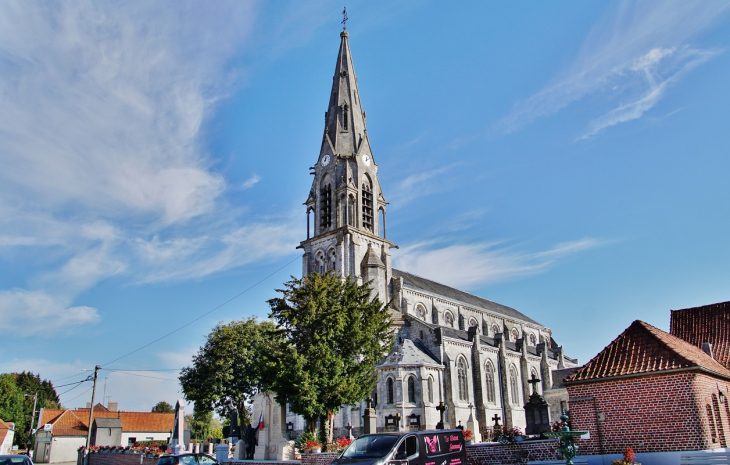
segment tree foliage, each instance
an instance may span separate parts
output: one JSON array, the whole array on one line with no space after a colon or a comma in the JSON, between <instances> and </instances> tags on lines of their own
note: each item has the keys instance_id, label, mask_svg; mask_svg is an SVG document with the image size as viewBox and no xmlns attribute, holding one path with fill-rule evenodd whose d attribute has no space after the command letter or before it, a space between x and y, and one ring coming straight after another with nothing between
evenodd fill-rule
<instances>
[{"instance_id":1,"label":"tree foliage","mask_svg":"<svg viewBox=\"0 0 730 465\"><path fill-rule=\"evenodd\" d=\"M26 419L24 413L24 398L22 390L17 385L13 374L0 374L0 417L3 421L15 423L16 432L25 431L26 427Z\"/></svg>"},{"instance_id":2,"label":"tree foliage","mask_svg":"<svg viewBox=\"0 0 730 465\"><path fill-rule=\"evenodd\" d=\"M156 413L173 413L175 412L175 408L171 405L165 401L160 401L152 408L151 412Z\"/></svg>"},{"instance_id":3,"label":"tree foliage","mask_svg":"<svg viewBox=\"0 0 730 465\"><path fill-rule=\"evenodd\" d=\"M24 371L20 373L13 373L10 375L21 393L25 395L22 403L24 428L16 428L14 443L23 446L29 442L31 438L29 431L32 424L37 429L38 414L41 408L55 409L60 408L60 403L59 398L51 381L47 380L41 380L40 375ZM33 415L34 396L37 392L36 412L35 422L30 421Z\"/></svg>"},{"instance_id":4,"label":"tree foliage","mask_svg":"<svg viewBox=\"0 0 730 465\"><path fill-rule=\"evenodd\" d=\"M258 322L254 317L226 324L220 323L209 334L204 345L193 358L193 365L182 370L179 378L185 399L194 402L196 410L213 409L222 417L228 417L233 410L237 410L241 424L247 424L250 419L246 404L252 397L265 387L264 373L269 372L270 355L278 337L274 332L275 326L269 322Z\"/></svg>"},{"instance_id":5,"label":"tree foliage","mask_svg":"<svg viewBox=\"0 0 730 465\"><path fill-rule=\"evenodd\" d=\"M268 301L271 309L270 317L277 323L277 327L284 340L275 355L276 362L271 384L279 402L289 402L292 411L305 417L311 432L317 418L324 418L344 405L354 405L369 395L376 380L374 368L392 348L393 339L387 306L370 296L371 291L368 285L359 285L351 279L344 279L331 273L325 274L312 273L308 276L285 283L285 288L277 290L282 296Z\"/></svg>"}]
</instances>

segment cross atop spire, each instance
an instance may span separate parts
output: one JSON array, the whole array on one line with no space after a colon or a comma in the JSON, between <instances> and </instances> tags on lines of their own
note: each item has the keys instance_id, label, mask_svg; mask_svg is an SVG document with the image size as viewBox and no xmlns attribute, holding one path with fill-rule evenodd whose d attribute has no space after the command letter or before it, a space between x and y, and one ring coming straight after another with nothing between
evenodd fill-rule
<instances>
[{"instance_id":1,"label":"cross atop spire","mask_svg":"<svg viewBox=\"0 0 730 465\"><path fill-rule=\"evenodd\" d=\"M346 7L344 7L342 14L343 15L343 19L341 23L342 25L343 23L343 31L346 31L346 22L348 19L347 13L346 11Z\"/></svg>"}]
</instances>

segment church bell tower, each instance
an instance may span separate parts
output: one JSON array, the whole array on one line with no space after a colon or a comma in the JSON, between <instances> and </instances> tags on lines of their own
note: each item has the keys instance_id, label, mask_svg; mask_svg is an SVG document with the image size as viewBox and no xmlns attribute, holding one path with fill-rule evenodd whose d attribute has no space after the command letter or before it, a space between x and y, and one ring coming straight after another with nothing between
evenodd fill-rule
<instances>
[{"instance_id":1,"label":"church bell tower","mask_svg":"<svg viewBox=\"0 0 730 465\"><path fill-rule=\"evenodd\" d=\"M305 203L307 214L307 239L298 246L303 249L303 275L332 271L337 274L354 278L361 283L370 282L374 293L385 303L389 300L387 283L392 278L390 248L395 245L386 239L386 201L381 189L366 127L366 115L362 108L346 30L340 33L341 40L328 107L325 116L325 127L318 159L311 169L314 177L309 195Z\"/></svg>"}]
</instances>

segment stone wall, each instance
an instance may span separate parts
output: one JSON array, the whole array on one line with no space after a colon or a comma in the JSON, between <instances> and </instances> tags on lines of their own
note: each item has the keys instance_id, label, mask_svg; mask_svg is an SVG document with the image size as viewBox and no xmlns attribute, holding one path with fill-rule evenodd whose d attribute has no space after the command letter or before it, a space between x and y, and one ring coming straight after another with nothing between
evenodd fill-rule
<instances>
[{"instance_id":1,"label":"stone wall","mask_svg":"<svg viewBox=\"0 0 730 465\"><path fill-rule=\"evenodd\" d=\"M159 460L156 458L150 458L141 454L123 453L95 452L97 453L89 453L89 465L156 465ZM83 452L79 451L78 456L77 465L83 465Z\"/></svg>"},{"instance_id":2,"label":"stone wall","mask_svg":"<svg viewBox=\"0 0 730 465\"><path fill-rule=\"evenodd\" d=\"M626 447L632 447L636 453L703 450L725 447L730 437L730 408L728 401L714 400L720 398L719 391L727 393L730 388L728 381L696 372L682 372L678 373L568 385L572 429L590 431L590 439L580 440L580 455L609 454L618 454ZM708 416L708 405L713 417Z\"/></svg>"}]
</instances>

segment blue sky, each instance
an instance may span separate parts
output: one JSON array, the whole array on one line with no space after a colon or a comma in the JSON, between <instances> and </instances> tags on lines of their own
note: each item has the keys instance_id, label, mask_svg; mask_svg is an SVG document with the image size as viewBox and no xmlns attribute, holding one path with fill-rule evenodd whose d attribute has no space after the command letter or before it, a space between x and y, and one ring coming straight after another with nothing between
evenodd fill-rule
<instances>
[{"instance_id":1,"label":"blue sky","mask_svg":"<svg viewBox=\"0 0 730 465\"><path fill-rule=\"evenodd\" d=\"M296 244L306 236L304 203L311 183L307 168L316 162L339 41L342 2L7 2L0 4L0 317L0 372L31 370L60 384L82 379L95 364L133 374L102 370L106 393L125 410L147 410L160 400L173 401L180 396L175 370L185 366L216 322L268 314L266 302L289 276L302 273ZM729 300L728 216L730 37L727 2L359 2L348 3L350 41L380 180L388 205L388 237L401 247L393 255L395 266L513 307L549 327L568 354L587 362L636 318L668 330L669 310ZM61 396L68 407L81 406L90 399L88 382ZM109 363L198 318L172 336Z\"/></svg>"}]
</instances>

